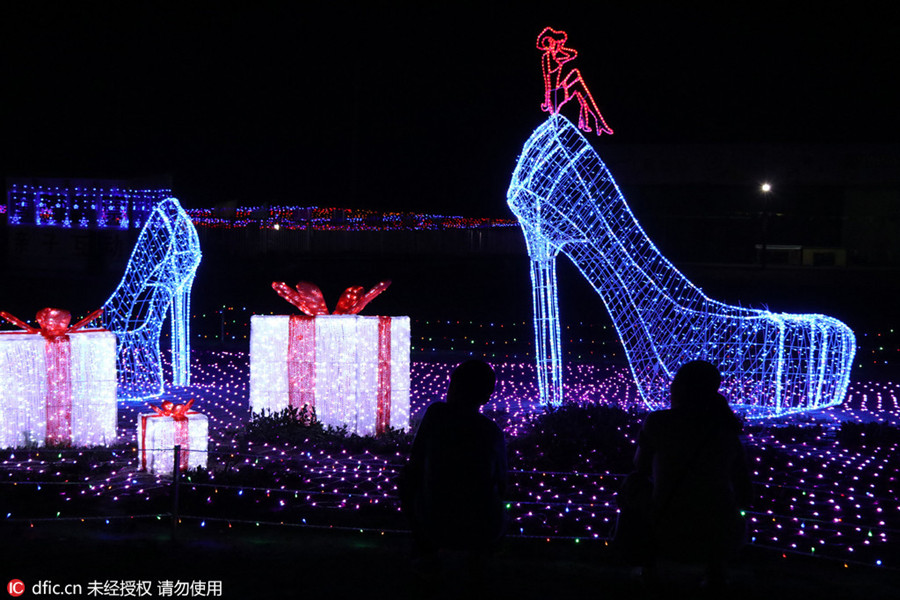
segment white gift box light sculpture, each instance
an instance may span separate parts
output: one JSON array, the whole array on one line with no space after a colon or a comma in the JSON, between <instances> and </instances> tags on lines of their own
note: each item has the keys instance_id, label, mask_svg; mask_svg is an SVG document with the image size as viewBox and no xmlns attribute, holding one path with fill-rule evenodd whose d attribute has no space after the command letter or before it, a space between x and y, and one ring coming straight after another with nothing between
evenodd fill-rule
<instances>
[{"instance_id":1,"label":"white gift box light sculpture","mask_svg":"<svg viewBox=\"0 0 900 600\"><path fill-rule=\"evenodd\" d=\"M545 109L552 114L528 139L519 158L508 191L508 203L522 227L531 262L539 391L544 403L562 402L561 348L555 265L557 253L565 253L602 298L622 341L637 388L650 409L668 407L668 389L675 371L689 360L704 359L718 366L723 376L721 391L737 410L752 418L782 415L840 404L846 394L855 347L854 333L839 320L819 314L789 314L731 306L709 298L666 259L643 231L606 166L584 136L561 114L548 93Z\"/></svg>"},{"instance_id":2,"label":"white gift box light sculpture","mask_svg":"<svg viewBox=\"0 0 900 600\"><path fill-rule=\"evenodd\" d=\"M11 447L50 444L81 447L113 444L116 440L117 415L116 392L115 337L110 331L90 330L73 331L89 320L85 320L72 328L62 327L66 333L50 337L38 333L16 332L0 332L0 447Z\"/></svg>"},{"instance_id":3,"label":"white gift box light sculpture","mask_svg":"<svg viewBox=\"0 0 900 600\"><path fill-rule=\"evenodd\" d=\"M410 317L361 316L354 314L324 314L320 311L310 310L318 316L270 316L256 315L251 318L250 365L250 402L253 413L281 411L290 406L300 409L307 405L313 407L319 423L337 427L346 426L349 432L364 435L383 433L388 428L407 429L409 422Z\"/></svg>"},{"instance_id":4,"label":"white gift box light sculpture","mask_svg":"<svg viewBox=\"0 0 900 600\"><path fill-rule=\"evenodd\" d=\"M179 467L181 471L199 468L206 469L208 462L208 417L198 412L189 410L193 400L185 404L176 406L170 402L164 402L161 409L151 405L155 409L154 413L138 415L137 431L138 449L141 470L160 475L170 475L174 474L175 446L179 446Z\"/></svg>"}]
</instances>

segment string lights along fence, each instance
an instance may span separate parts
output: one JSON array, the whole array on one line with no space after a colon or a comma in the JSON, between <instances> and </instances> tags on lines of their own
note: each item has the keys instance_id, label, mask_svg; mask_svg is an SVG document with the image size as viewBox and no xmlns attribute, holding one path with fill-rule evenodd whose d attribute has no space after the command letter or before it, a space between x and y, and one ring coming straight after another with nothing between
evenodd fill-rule
<instances>
[{"instance_id":1,"label":"string lights along fence","mask_svg":"<svg viewBox=\"0 0 900 600\"><path fill-rule=\"evenodd\" d=\"M167 313L171 307L173 371L173 384L177 386L190 385L190 365L189 307L192 282L201 257L197 231L176 198L169 198L158 203L149 214L128 262L124 276L119 285L104 305L102 320L105 327L116 334L117 342L118 397L124 399L138 399L157 395L163 392L163 380L160 356L160 332Z\"/></svg>"},{"instance_id":2,"label":"string lights along fence","mask_svg":"<svg viewBox=\"0 0 900 600\"><path fill-rule=\"evenodd\" d=\"M824 315L777 313L731 306L708 298L662 255L640 226L606 166L582 134L559 112L563 105L575 99L579 107L578 128L586 132L611 133L579 71L565 67L578 53L566 45L567 33L546 27L538 37L537 46L543 53L544 98L541 108L551 116L528 138L513 173L506 198L522 229L531 261L536 355L539 393L542 403L559 404L563 400L562 358L555 262L558 252L567 255L604 301L622 342L639 392L649 409L667 407L668 389L676 370L689 360L703 359L717 365L723 376L722 390L734 407L751 418L788 414L840 404L846 393L856 347L854 334L844 323Z\"/></svg>"},{"instance_id":3,"label":"string lights along fence","mask_svg":"<svg viewBox=\"0 0 900 600\"><path fill-rule=\"evenodd\" d=\"M7 179L7 201L8 225L13 226L32 226L80 229L137 229L145 223L154 206L172 195L170 187L165 181L155 185L133 181L49 179Z\"/></svg>"},{"instance_id":4,"label":"string lights along fence","mask_svg":"<svg viewBox=\"0 0 900 600\"><path fill-rule=\"evenodd\" d=\"M516 166L508 192L508 204L521 223L531 262L539 391L543 403L558 404L562 401L561 348L555 260L559 251L568 256L604 302L622 341L638 390L649 409L667 407L668 389L676 370L689 360L704 359L718 366L723 376L722 390L735 408L752 418L786 414L840 404L846 393L855 349L855 334L842 322L824 315L778 313L732 306L708 298L662 255L640 226L606 166L582 134L565 117L553 113L528 139Z\"/></svg>"}]
</instances>

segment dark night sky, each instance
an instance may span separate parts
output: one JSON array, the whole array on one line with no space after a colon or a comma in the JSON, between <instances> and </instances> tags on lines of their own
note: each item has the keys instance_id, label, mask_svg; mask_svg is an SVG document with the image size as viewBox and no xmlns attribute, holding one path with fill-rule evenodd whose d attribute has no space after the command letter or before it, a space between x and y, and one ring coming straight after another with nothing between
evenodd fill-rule
<instances>
[{"instance_id":1,"label":"dark night sky","mask_svg":"<svg viewBox=\"0 0 900 600\"><path fill-rule=\"evenodd\" d=\"M336 3L338 8L310 8L313 3L253 3L253 10L240 11L210 3L185 2L176 8L160 9L155 2L109 10L115 4L67 3L3 9L2 176L122 177L172 174L176 193L188 208L235 201L427 211L448 214L506 216L505 189L520 146L544 116L539 109L542 91L536 35L547 24L567 31L580 68L615 135L597 141L602 156L602 144L653 142L900 142L897 21L889 12L852 14L825 7L768 10L758 2L746 8L688 9L665 4L584 2L577 9L519 2L502 9L486 3L457 2L412 8L395 3Z\"/></svg>"}]
</instances>

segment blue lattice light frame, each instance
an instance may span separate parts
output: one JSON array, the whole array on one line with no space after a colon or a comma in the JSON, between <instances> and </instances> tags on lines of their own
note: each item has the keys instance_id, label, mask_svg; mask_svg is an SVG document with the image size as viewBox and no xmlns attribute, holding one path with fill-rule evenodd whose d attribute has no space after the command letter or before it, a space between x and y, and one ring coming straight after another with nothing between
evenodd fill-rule
<instances>
[{"instance_id":1,"label":"blue lattice light frame","mask_svg":"<svg viewBox=\"0 0 900 600\"><path fill-rule=\"evenodd\" d=\"M845 396L856 346L854 334L844 323L825 315L781 313L731 306L707 297L665 258L643 231L606 166L584 137L564 116L553 114L536 130L524 145L508 190L508 203L522 227L531 262L539 391L543 402L556 405L562 401L563 393L555 260L559 251L568 256L603 300L622 341L640 395L650 409L668 407L668 388L678 367L693 359L704 359L718 366L723 376L722 391L734 408L751 418L775 416L838 405Z\"/></svg>"},{"instance_id":2,"label":"blue lattice light frame","mask_svg":"<svg viewBox=\"0 0 900 600\"><path fill-rule=\"evenodd\" d=\"M140 399L160 394L164 390L160 355L160 332L167 312L171 306L173 385L189 386L190 368L189 306L192 282L201 258L198 235L193 223L175 198L169 198L158 203L149 214L128 262L125 273L118 287L104 305L103 324L117 335L118 398L123 399Z\"/></svg>"}]
</instances>

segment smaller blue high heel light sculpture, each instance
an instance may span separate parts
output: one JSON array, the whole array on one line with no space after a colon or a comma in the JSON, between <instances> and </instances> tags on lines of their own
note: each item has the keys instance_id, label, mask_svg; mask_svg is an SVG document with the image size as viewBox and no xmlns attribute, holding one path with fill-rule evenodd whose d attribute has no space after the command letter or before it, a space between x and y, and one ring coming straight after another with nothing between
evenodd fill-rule
<instances>
[{"instance_id":1,"label":"smaller blue high heel light sculpture","mask_svg":"<svg viewBox=\"0 0 900 600\"><path fill-rule=\"evenodd\" d=\"M668 388L677 369L689 360L704 359L716 365L724 376L721 390L736 410L751 418L785 415L839 404L845 396L856 346L853 332L843 323L825 315L780 313L731 306L707 297L664 257L643 231L606 166L585 138L552 103L552 94L547 95L551 115L528 139L519 158L507 193L508 203L522 227L531 263L539 394L543 403L560 404L563 398L561 347L555 261L558 252L567 255L603 300L622 341L635 382L646 405L652 409L668 407ZM583 118L578 123L587 132Z\"/></svg>"},{"instance_id":2,"label":"smaller blue high heel light sculpture","mask_svg":"<svg viewBox=\"0 0 900 600\"><path fill-rule=\"evenodd\" d=\"M118 398L123 399L140 399L162 394L163 379L160 355L160 336L162 324L171 305L173 384L177 386L190 385L190 367L189 307L192 282L201 257L197 232L191 220L174 197L158 203L147 218L127 265L125 273L118 287L104 305L102 320L105 327L115 333L117 341Z\"/></svg>"}]
</instances>

